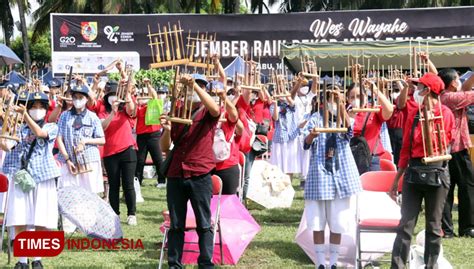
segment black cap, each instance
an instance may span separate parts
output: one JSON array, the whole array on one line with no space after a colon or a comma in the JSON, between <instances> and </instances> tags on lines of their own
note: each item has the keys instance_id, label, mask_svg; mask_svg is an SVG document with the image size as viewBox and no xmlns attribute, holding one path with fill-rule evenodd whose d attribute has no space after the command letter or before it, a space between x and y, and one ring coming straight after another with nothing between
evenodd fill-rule
<instances>
[{"instance_id":1,"label":"black cap","mask_svg":"<svg viewBox=\"0 0 474 269\"><path fill-rule=\"evenodd\" d=\"M56 79L53 79L48 82L48 86L51 88L52 87L60 87L61 85L60 81Z\"/></svg>"},{"instance_id":2,"label":"black cap","mask_svg":"<svg viewBox=\"0 0 474 269\"><path fill-rule=\"evenodd\" d=\"M71 92L72 94L77 93L79 93L84 95L88 97L89 97L89 90L87 86L83 85L78 85L76 86L72 88L71 87Z\"/></svg>"},{"instance_id":3,"label":"black cap","mask_svg":"<svg viewBox=\"0 0 474 269\"><path fill-rule=\"evenodd\" d=\"M105 95L107 95L111 93L116 93L118 88L118 83L115 81L108 81L105 86L104 88L105 90Z\"/></svg>"}]
</instances>

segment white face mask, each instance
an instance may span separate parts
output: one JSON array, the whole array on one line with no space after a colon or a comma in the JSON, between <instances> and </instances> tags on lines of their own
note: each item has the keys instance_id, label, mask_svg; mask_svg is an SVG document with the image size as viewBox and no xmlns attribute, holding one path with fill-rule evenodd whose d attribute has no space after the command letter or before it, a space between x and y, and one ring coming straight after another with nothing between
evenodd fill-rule
<instances>
[{"instance_id":1,"label":"white face mask","mask_svg":"<svg viewBox=\"0 0 474 269\"><path fill-rule=\"evenodd\" d=\"M144 105L148 103L149 99L141 99L143 100L138 100L138 102L140 105Z\"/></svg>"},{"instance_id":2,"label":"white face mask","mask_svg":"<svg viewBox=\"0 0 474 269\"><path fill-rule=\"evenodd\" d=\"M166 98L166 94L160 93L159 95L158 93L158 98L161 99L165 100L164 99Z\"/></svg>"},{"instance_id":3,"label":"white face mask","mask_svg":"<svg viewBox=\"0 0 474 269\"><path fill-rule=\"evenodd\" d=\"M219 104L220 100L219 96L212 96L213 99L216 104Z\"/></svg>"},{"instance_id":4,"label":"white face mask","mask_svg":"<svg viewBox=\"0 0 474 269\"><path fill-rule=\"evenodd\" d=\"M461 91L462 87L462 83L460 79L457 79L456 84L457 82L457 86L456 90L457 92Z\"/></svg>"},{"instance_id":5,"label":"white face mask","mask_svg":"<svg viewBox=\"0 0 474 269\"><path fill-rule=\"evenodd\" d=\"M108 103L111 105L113 105L117 99L117 97L115 96L109 96L108 99Z\"/></svg>"},{"instance_id":6,"label":"white face mask","mask_svg":"<svg viewBox=\"0 0 474 269\"><path fill-rule=\"evenodd\" d=\"M84 108L87 102L87 99L85 98L81 98L83 99L75 99L73 100L73 104L76 109L80 109Z\"/></svg>"},{"instance_id":7,"label":"white face mask","mask_svg":"<svg viewBox=\"0 0 474 269\"><path fill-rule=\"evenodd\" d=\"M353 100L351 104L352 106L352 108L360 108L360 99L356 99L354 100Z\"/></svg>"},{"instance_id":8,"label":"white face mask","mask_svg":"<svg viewBox=\"0 0 474 269\"><path fill-rule=\"evenodd\" d=\"M398 97L400 94L400 92L393 92L391 95L391 96L394 101L397 97L398 99Z\"/></svg>"},{"instance_id":9,"label":"white face mask","mask_svg":"<svg viewBox=\"0 0 474 269\"><path fill-rule=\"evenodd\" d=\"M44 119L44 118L46 114L46 109L41 109L43 108L37 109L33 108L28 111L28 112L30 116L34 121L38 121Z\"/></svg>"},{"instance_id":10,"label":"white face mask","mask_svg":"<svg viewBox=\"0 0 474 269\"><path fill-rule=\"evenodd\" d=\"M196 94L198 93L194 91L193 93L192 100L193 103L197 103L201 102L201 101L198 94Z\"/></svg>"},{"instance_id":11,"label":"white face mask","mask_svg":"<svg viewBox=\"0 0 474 269\"><path fill-rule=\"evenodd\" d=\"M416 90L413 95L414 100L418 105L422 105L424 100L424 96L420 96L419 93L421 91L417 90Z\"/></svg>"},{"instance_id":12,"label":"white face mask","mask_svg":"<svg viewBox=\"0 0 474 269\"><path fill-rule=\"evenodd\" d=\"M228 95L227 98L231 101L233 101L235 98L235 96L233 95Z\"/></svg>"},{"instance_id":13,"label":"white face mask","mask_svg":"<svg viewBox=\"0 0 474 269\"><path fill-rule=\"evenodd\" d=\"M337 104L328 104L328 110L333 116L337 115Z\"/></svg>"},{"instance_id":14,"label":"white face mask","mask_svg":"<svg viewBox=\"0 0 474 269\"><path fill-rule=\"evenodd\" d=\"M351 128L353 128L355 122L355 118L349 118Z\"/></svg>"}]
</instances>

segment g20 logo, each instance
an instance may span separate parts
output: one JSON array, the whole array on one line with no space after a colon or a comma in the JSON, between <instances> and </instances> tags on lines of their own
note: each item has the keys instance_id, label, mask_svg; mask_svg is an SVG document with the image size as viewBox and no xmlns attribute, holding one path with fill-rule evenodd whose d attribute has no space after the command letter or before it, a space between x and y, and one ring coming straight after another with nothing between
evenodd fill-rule
<instances>
[{"instance_id":1,"label":"g20 logo","mask_svg":"<svg viewBox=\"0 0 474 269\"><path fill-rule=\"evenodd\" d=\"M60 37L60 39L59 39L61 44L65 44L70 45L75 44L76 40L77 39L73 36L67 36L65 37Z\"/></svg>"}]
</instances>

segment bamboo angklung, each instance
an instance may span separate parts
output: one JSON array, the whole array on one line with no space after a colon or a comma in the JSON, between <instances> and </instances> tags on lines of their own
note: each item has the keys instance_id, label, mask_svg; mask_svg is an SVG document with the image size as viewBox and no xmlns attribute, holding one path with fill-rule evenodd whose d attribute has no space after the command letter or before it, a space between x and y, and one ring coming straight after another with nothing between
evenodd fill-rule
<instances>
[{"instance_id":1,"label":"bamboo angklung","mask_svg":"<svg viewBox=\"0 0 474 269\"><path fill-rule=\"evenodd\" d=\"M22 98L26 99L25 103L28 103L29 97L30 97L31 89L27 88L27 91L20 92L19 97L15 101L13 97L10 100L3 117L3 125L1 131L0 138L2 138L19 142L20 139L17 133L21 124L23 123L26 112L27 114L26 108L23 113L19 113L15 111L15 107L19 105L19 99Z\"/></svg>"},{"instance_id":2,"label":"bamboo angklung","mask_svg":"<svg viewBox=\"0 0 474 269\"><path fill-rule=\"evenodd\" d=\"M422 162L426 164L435 162L448 161L453 157L449 153L447 144L442 111L440 98L438 95L438 103L440 114L439 116L434 116L433 109L431 106L430 98L433 98L428 95L424 99L424 104L423 108L419 107L420 122L422 129L422 137L424 153L424 157L422 158ZM432 135L435 136L433 141Z\"/></svg>"},{"instance_id":3,"label":"bamboo angklung","mask_svg":"<svg viewBox=\"0 0 474 269\"><path fill-rule=\"evenodd\" d=\"M184 52L183 31L179 21L178 26L175 24L171 25L168 21L168 25L161 28L158 23L158 32L152 33L149 24L148 27L148 32L149 44L152 54L153 63L150 64L150 68L157 68L170 67L180 65L184 65L188 63L190 59L188 58L186 53Z\"/></svg>"},{"instance_id":4,"label":"bamboo angklung","mask_svg":"<svg viewBox=\"0 0 474 269\"><path fill-rule=\"evenodd\" d=\"M181 82L182 74L180 74L180 69L181 68L177 67L175 72L174 83L171 93L171 108L169 116L166 118L171 122L192 125L192 98L194 90L192 86L186 85Z\"/></svg>"},{"instance_id":5,"label":"bamboo angklung","mask_svg":"<svg viewBox=\"0 0 474 269\"><path fill-rule=\"evenodd\" d=\"M344 133L348 131L345 119L346 119L345 108L342 112L340 109L341 105L344 105L344 101L339 98L335 99L333 94L339 94L340 92L338 88L335 84L335 78L334 67L333 68L332 77L333 89L328 91L327 82L326 80L323 81L322 98L323 117L322 118L322 127L317 126L313 130L320 133ZM336 111L336 115L329 115L328 106L328 93L330 96L331 104L336 103L337 107ZM320 113L320 107L318 104L317 113ZM316 96L320 96L319 90ZM345 89L343 92L345 97ZM333 121L336 117L335 122Z\"/></svg>"},{"instance_id":6,"label":"bamboo angklung","mask_svg":"<svg viewBox=\"0 0 474 269\"><path fill-rule=\"evenodd\" d=\"M260 74L257 69L257 67L261 64L254 61L253 60L253 49L251 49L251 54L250 59L248 59L248 55L246 56L244 68L245 70L244 74L243 83L239 86L243 89L254 91L259 91L261 90L263 86L260 82Z\"/></svg>"}]
</instances>

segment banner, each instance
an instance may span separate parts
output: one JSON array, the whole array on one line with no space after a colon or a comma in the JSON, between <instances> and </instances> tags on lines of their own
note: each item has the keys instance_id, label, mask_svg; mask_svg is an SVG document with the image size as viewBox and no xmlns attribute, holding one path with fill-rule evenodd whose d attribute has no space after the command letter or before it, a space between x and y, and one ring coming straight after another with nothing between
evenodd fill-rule
<instances>
[{"instance_id":1,"label":"banner","mask_svg":"<svg viewBox=\"0 0 474 269\"><path fill-rule=\"evenodd\" d=\"M224 66L229 63L237 56L243 56L253 52L254 61L260 59L262 71L277 68L281 63L279 52L281 43L318 42L396 40L407 40L411 38L437 39L450 38L468 38L474 31L474 21L469 19L474 11L474 7L459 7L455 8L377 10L326 12L293 13L285 14L213 15L176 14L170 15L154 14L142 15L51 14L52 60L54 74L64 74L70 65L74 67L74 73L97 73L119 56L136 70L140 68L148 69L155 56L151 46L149 33L158 33L159 26L175 25L179 23L184 31L184 40L189 34L193 36L199 33L216 34L216 42L198 42L193 53L195 57L218 53Z\"/></svg>"}]
</instances>

